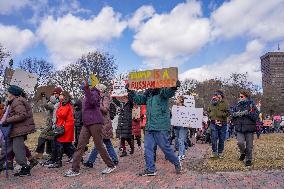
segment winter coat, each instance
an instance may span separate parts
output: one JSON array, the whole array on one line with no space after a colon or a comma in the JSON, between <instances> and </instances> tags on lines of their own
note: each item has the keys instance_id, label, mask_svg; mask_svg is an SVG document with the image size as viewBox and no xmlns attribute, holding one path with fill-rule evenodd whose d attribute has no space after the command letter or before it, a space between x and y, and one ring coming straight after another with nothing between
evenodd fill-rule
<instances>
[{"instance_id":1,"label":"winter coat","mask_svg":"<svg viewBox=\"0 0 284 189\"><path fill-rule=\"evenodd\" d=\"M100 104L100 109L102 113L104 121L103 127L102 129L102 133L103 139L109 139L113 138L113 130L112 123L110 117L110 97L108 95L104 95L101 99Z\"/></svg>"},{"instance_id":2,"label":"winter coat","mask_svg":"<svg viewBox=\"0 0 284 189\"><path fill-rule=\"evenodd\" d=\"M56 112L56 125L57 127L62 126L64 126L64 134L56 139L59 142L73 142L74 140L74 123L73 108L70 102L65 105L63 105L62 102L61 102Z\"/></svg>"},{"instance_id":3,"label":"winter coat","mask_svg":"<svg viewBox=\"0 0 284 189\"><path fill-rule=\"evenodd\" d=\"M118 124L116 132L118 138L132 138L132 113L133 103L130 101L126 102L128 103L121 103L120 111L118 119Z\"/></svg>"},{"instance_id":4,"label":"winter coat","mask_svg":"<svg viewBox=\"0 0 284 189\"><path fill-rule=\"evenodd\" d=\"M226 122L229 115L229 110L228 105L225 101L221 100L222 101L219 101L215 104L211 102L208 109L209 118L212 122L212 120L216 120Z\"/></svg>"},{"instance_id":5,"label":"winter coat","mask_svg":"<svg viewBox=\"0 0 284 189\"><path fill-rule=\"evenodd\" d=\"M102 114L100 110L100 98L98 89L94 88L92 89L86 88L84 89L85 97L83 101L82 109L83 125L85 126L89 126L95 124L103 124L103 118Z\"/></svg>"},{"instance_id":6,"label":"winter coat","mask_svg":"<svg viewBox=\"0 0 284 189\"><path fill-rule=\"evenodd\" d=\"M259 119L259 112L253 101L254 100L249 99L247 100L238 102L234 107L232 110L232 122L235 127L235 129L237 132L246 133L255 132L256 130L256 123Z\"/></svg>"},{"instance_id":7,"label":"winter coat","mask_svg":"<svg viewBox=\"0 0 284 189\"><path fill-rule=\"evenodd\" d=\"M132 111L132 135L137 136L141 136L141 114L140 107L136 106L135 108L135 105ZM140 115L134 115L135 111L136 109L137 111L136 113Z\"/></svg>"},{"instance_id":8,"label":"winter coat","mask_svg":"<svg viewBox=\"0 0 284 189\"><path fill-rule=\"evenodd\" d=\"M82 102L81 100L77 100L74 104L74 115L75 127L77 128L81 128L83 126L82 115Z\"/></svg>"},{"instance_id":9,"label":"winter coat","mask_svg":"<svg viewBox=\"0 0 284 189\"><path fill-rule=\"evenodd\" d=\"M169 102L169 98L173 97L175 95L176 89L174 88L163 88L158 90L155 94L151 93L138 95L134 91L130 91L129 93L129 97L133 99L134 102L138 105L147 105L146 115L147 119L145 130L148 131L170 131L171 124L170 119Z\"/></svg>"},{"instance_id":10,"label":"winter coat","mask_svg":"<svg viewBox=\"0 0 284 189\"><path fill-rule=\"evenodd\" d=\"M22 136L35 132L35 125L33 117L32 109L30 105L26 99L22 97L16 97L12 102L10 106L9 112L4 124L12 124L13 126L11 130L10 137L12 138L20 136Z\"/></svg>"},{"instance_id":11,"label":"winter coat","mask_svg":"<svg viewBox=\"0 0 284 189\"><path fill-rule=\"evenodd\" d=\"M54 134L52 130L53 120L52 122L53 118L54 112L53 114L55 107L54 109L54 104L50 103L52 102L47 102L45 98L43 100L43 106L47 111L46 126L42 132L41 131L40 137L45 139L50 140L54 139Z\"/></svg>"}]
</instances>

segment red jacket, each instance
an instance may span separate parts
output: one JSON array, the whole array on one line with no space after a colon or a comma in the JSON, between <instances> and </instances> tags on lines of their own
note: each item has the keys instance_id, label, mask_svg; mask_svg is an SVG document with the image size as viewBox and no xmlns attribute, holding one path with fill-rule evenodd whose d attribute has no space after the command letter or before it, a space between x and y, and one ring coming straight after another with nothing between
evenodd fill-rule
<instances>
[{"instance_id":1,"label":"red jacket","mask_svg":"<svg viewBox=\"0 0 284 189\"><path fill-rule=\"evenodd\" d=\"M61 101L59 108L57 109L56 116L56 126L60 126L64 125L65 132L62 136L57 138L57 141L60 142L73 142L74 140L74 122L73 109L71 104L69 103L68 103L64 106L63 106Z\"/></svg>"}]
</instances>

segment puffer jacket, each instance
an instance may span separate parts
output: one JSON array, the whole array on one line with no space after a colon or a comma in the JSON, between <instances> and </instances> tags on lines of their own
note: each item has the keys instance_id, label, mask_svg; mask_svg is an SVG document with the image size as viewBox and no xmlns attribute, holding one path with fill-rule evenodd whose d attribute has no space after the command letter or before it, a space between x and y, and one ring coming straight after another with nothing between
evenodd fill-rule
<instances>
[{"instance_id":1,"label":"puffer jacket","mask_svg":"<svg viewBox=\"0 0 284 189\"><path fill-rule=\"evenodd\" d=\"M259 119L259 112L253 100L252 99L248 99L246 100L237 102L233 109L232 110L232 122L235 127L235 129L237 132L246 133L255 132L256 130L256 123Z\"/></svg>"},{"instance_id":2,"label":"puffer jacket","mask_svg":"<svg viewBox=\"0 0 284 189\"><path fill-rule=\"evenodd\" d=\"M4 124L12 124L13 126L11 130L10 137L12 138L20 136L22 136L35 132L35 125L31 106L26 99L20 96L21 97L16 97L12 102L10 106L9 112Z\"/></svg>"},{"instance_id":3,"label":"puffer jacket","mask_svg":"<svg viewBox=\"0 0 284 189\"><path fill-rule=\"evenodd\" d=\"M132 113L133 103L130 101L126 102L128 103L121 103L120 107L120 111L118 119L118 124L116 132L118 138L131 138L132 136Z\"/></svg>"},{"instance_id":4,"label":"puffer jacket","mask_svg":"<svg viewBox=\"0 0 284 189\"><path fill-rule=\"evenodd\" d=\"M109 97L106 93L101 99L100 104L100 109L102 113L104 121L103 127L102 129L102 133L103 139L109 139L113 138L113 130L112 123L110 117L110 95Z\"/></svg>"},{"instance_id":5,"label":"puffer jacket","mask_svg":"<svg viewBox=\"0 0 284 189\"><path fill-rule=\"evenodd\" d=\"M151 92L147 92L146 93L147 89L144 94L137 94L133 91L129 91L129 98L134 100L132 101L138 105L146 105L146 114L147 120L145 130L148 131L170 131L171 124L170 121L169 99L170 98L174 96L176 91L176 88L160 88L162 89L158 89L148 90Z\"/></svg>"}]
</instances>

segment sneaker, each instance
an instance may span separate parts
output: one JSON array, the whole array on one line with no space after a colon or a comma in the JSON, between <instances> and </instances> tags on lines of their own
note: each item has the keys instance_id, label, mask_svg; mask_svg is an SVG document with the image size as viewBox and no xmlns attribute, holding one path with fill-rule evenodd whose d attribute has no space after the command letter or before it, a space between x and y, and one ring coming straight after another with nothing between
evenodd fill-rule
<instances>
[{"instance_id":1,"label":"sneaker","mask_svg":"<svg viewBox=\"0 0 284 189\"><path fill-rule=\"evenodd\" d=\"M31 175L30 172L30 167L22 167L20 171L14 174L15 177L19 177L18 176L20 177L29 176Z\"/></svg>"},{"instance_id":2,"label":"sneaker","mask_svg":"<svg viewBox=\"0 0 284 189\"><path fill-rule=\"evenodd\" d=\"M245 163L245 166L252 166L252 161L251 160L247 160Z\"/></svg>"},{"instance_id":3,"label":"sneaker","mask_svg":"<svg viewBox=\"0 0 284 189\"><path fill-rule=\"evenodd\" d=\"M213 153L210 157L210 159L217 159L219 156L217 154Z\"/></svg>"},{"instance_id":4,"label":"sneaker","mask_svg":"<svg viewBox=\"0 0 284 189\"><path fill-rule=\"evenodd\" d=\"M64 173L64 177L72 177L80 175L80 172L73 171L71 168L69 171L68 169L68 171Z\"/></svg>"},{"instance_id":5,"label":"sneaker","mask_svg":"<svg viewBox=\"0 0 284 189\"><path fill-rule=\"evenodd\" d=\"M88 161L83 163L84 166L89 168L93 168L93 163L92 163Z\"/></svg>"},{"instance_id":6,"label":"sneaker","mask_svg":"<svg viewBox=\"0 0 284 189\"><path fill-rule=\"evenodd\" d=\"M185 160L185 155L181 155L183 156L178 156L178 158L180 161Z\"/></svg>"},{"instance_id":7,"label":"sneaker","mask_svg":"<svg viewBox=\"0 0 284 189\"><path fill-rule=\"evenodd\" d=\"M55 163L55 162L51 160L48 160L40 164L43 166L47 166L46 167L50 166L50 165Z\"/></svg>"},{"instance_id":8,"label":"sneaker","mask_svg":"<svg viewBox=\"0 0 284 189\"><path fill-rule=\"evenodd\" d=\"M241 154L239 158L239 161L244 161L246 155L245 154Z\"/></svg>"},{"instance_id":9,"label":"sneaker","mask_svg":"<svg viewBox=\"0 0 284 189\"><path fill-rule=\"evenodd\" d=\"M156 172L151 172L146 169L144 171L138 174L138 176L156 176Z\"/></svg>"},{"instance_id":10,"label":"sneaker","mask_svg":"<svg viewBox=\"0 0 284 189\"><path fill-rule=\"evenodd\" d=\"M51 164L47 167L50 168L58 168L62 167L62 162L57 162L52 164Z\"/></svg>"},{"instance_id":11,"label":"sneaker","mask_svg":"<svg viewBox=\"0 0 284 189\"><path fill-rule=\"evenodd\" d=\"M108 174L112 172L116 169L116 166L112 167L109 167L105 168L102 172L102 174Z\"/></svg>"},{"instance_id":12,"label":"sneaker","mask_svg":"<svg viewBox=\"0 0 284 189\"><path fill-rule=\"evenodd\" d=\"M120 157L124 157L127 156L127 152L125 151L123 151L121 155L120 156Z\"/></svg>"},{"instance_id":13,"label":"sneaker","mask_svg":"<svg viewBox=\"0 0 284 189\"><path fill-rule=\"evenodd\" d=\"M179 163L178 165L175 165L176 174L180 174L182 170L182 166L180 162Z\"/></svg>"},{"instance_id":14,"label":"sneaker","mask_svg":"<svg viewBox=\"0 0 284 189\"><path fill-rule=\"evenodd\" d=\"M225 154L221 153L219 154L218 155L219 160L220 159L224 159L224 155Z\"/></svg>"},{"instance_id":15,"label":"sneaker","mask_svg":"<svg viewBox=\"0 0 284 189\"><path fill-rule=\"evenodd\" d=\"M31 169L34 167L39 163L38 160L37 160L33 158L30 160L29 161L30 164L29 165Z\"/></svg>"}]
</instances>

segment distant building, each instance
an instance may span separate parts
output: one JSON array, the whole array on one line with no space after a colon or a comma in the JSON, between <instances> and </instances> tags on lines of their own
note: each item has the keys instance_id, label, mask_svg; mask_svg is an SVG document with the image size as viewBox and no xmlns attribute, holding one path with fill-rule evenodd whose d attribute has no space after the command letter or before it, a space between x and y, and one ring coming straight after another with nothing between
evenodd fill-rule
<instances>
[{"instance_id":1,"label":"distant building","mask_svg":"<svg viewBox=\"0 0 284 189\"><path fill-rule=\"evenodd\" d=\"M275 107L275 110L279 108L280 108L282 113L284 112L284 59L284 52L269 52L264 55L260 57L261 61L262 81L263 90L263 94L276 103L274 103Z\"/></svg>"}]
</instances>

